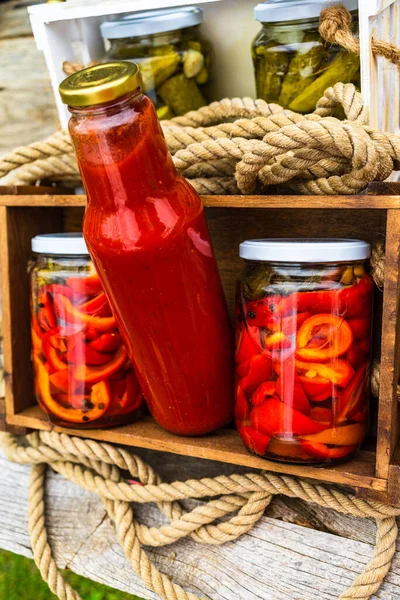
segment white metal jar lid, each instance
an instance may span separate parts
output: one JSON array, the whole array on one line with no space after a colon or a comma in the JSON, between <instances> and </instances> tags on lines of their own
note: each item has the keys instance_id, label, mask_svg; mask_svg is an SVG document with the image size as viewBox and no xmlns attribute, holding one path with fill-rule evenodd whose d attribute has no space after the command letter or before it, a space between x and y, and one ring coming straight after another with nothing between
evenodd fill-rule
<instances>
[{"instance_id":1,"label":"white metal jar lid","mask_svg":"<svg viewBox=\"0 0 400 600\"><path fill-rule=\"evenodd\" d=\"M192 6L145 11L129 14L121 18L116 18L101 24L100 28L103 39L119 39L142 36L173 31L201 24L203 21L203 12L200 8Z\"/></svg>"},{"instance_id":2,"label":"white metal jar lid","mask_svg":"<svg viewBox=\"0 0 400 600\"><path fill-rule=\"evenodd\" d=\"M38 254L51 255L73 255L80 256L89 254L85 241L81 233L55 233L53 234L44 234L38 235L31 240L31 245L32 251Z\"/></svg>"},{"instance_id":3,"label":"white metal jar lid","mask_svg":"<svg viewBox=\"0 0 400 600\"><path fill-rule=\"evenodd\" d=\"M270 0L257 5L254 10L255 19L262 22L272 22L302 20L319 17L322 10L337 4L343 4L348 10L353 11L358 9L358 0Z\"/></svg>"},{"instance_id":4,"label":"white metal jar lid","mask_svg":"<svg viewBox=\"0 0 400 600\"><path fill-rule=\"evenodd\" d=\"M333 238L273 238L269 239L261 239L247 240L240 244L240 257L247 260L259 261L276 262L307 263L346 262L364 260L370 257L371 251L370 244L361 240Z\"/></svg>"}]
</instances>

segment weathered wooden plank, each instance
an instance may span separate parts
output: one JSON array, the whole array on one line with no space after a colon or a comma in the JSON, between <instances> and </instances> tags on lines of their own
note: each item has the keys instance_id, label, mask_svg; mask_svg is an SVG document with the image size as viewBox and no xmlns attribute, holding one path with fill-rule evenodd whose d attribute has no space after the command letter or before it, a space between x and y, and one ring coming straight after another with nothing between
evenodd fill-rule
<instances>
[{"instance_id":1,"label":"weathered wooden plank","mask_svg":"<svg viewBox=\"0 0 400 600\"><path fill-rule=\"evenodd\" d=\"M206 547L187 540L151 552L151 557L160 568L189 590L215 600L316 600L334 600L361 570L373 553L374 524L368 520L350 519L317 508L318 518L325 528L341 529L358 540L345 539L324 531L316 531L294 524L275 520L268 516L264 517L251 533L232 543L219 547ZM131 570L116 539L113 528L99 500L94 496L63 480L59 475L50 474L47 485L47 516L51 542L59 565L118 589L156 600L156 596L146 590ZM0 455L0 547L31 557L26 515L29 467L11 464ZM153 464L170 476L174 469L183 478L189 476L200 476L205 467L210 475L216 474L211 464L147 452L143 456L152 460ZM373 599L394 599L400 597L400 560L396 557L392 572L382 589ZM145 507L137 507L136 513L141 521L155 525L163 522L155 506L149 505ZM271 514L286 514L285 505L277 502ZM297 514L293 503L291 516Z\"/></svg>"}]
</instances>

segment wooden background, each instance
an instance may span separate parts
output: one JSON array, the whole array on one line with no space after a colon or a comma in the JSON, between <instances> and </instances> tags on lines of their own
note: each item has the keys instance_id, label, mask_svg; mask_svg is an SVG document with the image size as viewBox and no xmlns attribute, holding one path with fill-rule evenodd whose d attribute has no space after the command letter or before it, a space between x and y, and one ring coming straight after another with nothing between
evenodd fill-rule
<instances>
[{"instance_id":1,"label":"wooden background","mask_svg":"<svg viewBox=\"0 0 400 600\"><path fill-rule=\"evenodd\" d=\"M220 547L205 547L188 540L151 552L151 557L159 567L187 589L215 600L335 600L361 570L372 556L375 533L374 521L351 518L299 501L279 498L274 500L263 519L250 533L236 542ZM58 122L51 89L42 54L37 49L31 33L25 2L21 0L0 3L0 156L16 147L46 137L57 128ZM59 565L113 587L153 600L157 597L146 590L132 571L115 536L113 528L99 499L67 482L57 475L50 474L47 485L47 517L51 542ZM0 454L0 547L28 557L32 557L27 529L27 507L29 467L11 464ZM141 450L139 454L160 471L167 480L182 479L240 472L240 468L212 462ZM374 599L395 600L400 597L400 557L396 557L391 575ZM146 523L159 524L163 521L155 506L137 507L137 516Z\"/></svg>"}]
</instances>

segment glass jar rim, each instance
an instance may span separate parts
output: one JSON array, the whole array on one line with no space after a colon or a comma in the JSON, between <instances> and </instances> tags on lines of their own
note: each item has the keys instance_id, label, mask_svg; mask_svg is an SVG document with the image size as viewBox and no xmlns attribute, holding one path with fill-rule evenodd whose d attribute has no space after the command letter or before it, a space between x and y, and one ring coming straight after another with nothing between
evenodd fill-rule
<instances>
[{"instance_id":1,"label":"glass jar rim","mask_svg":"<svg viewBox=\"0 0 400 600\"><path fill-rule=\"evenodd\" d=\"M90 256L84 239L82 233L72 233L63 233L41 234L34 237L31 241L31 249L36 254L60 256Z\"/></svg>"},{"instance_id":2,"label":"glass jar rim","mask_svg":"<svg viewBox=\"0 0 400 600\"><path fill-rule=\"evenodd\" d=\"M333 263L365 260L371 256L371 245L365 241L354 239L330 238L268 238L266 239L259 239L247 240L240 244L240 257L246 260L266 262L287 263Z\"/></svg>"},{"instance_id":3,"label":"glass jar rim","mask_svg":"<svg viewBox=\"0 0 400 600\"><path fill-rule=\"evenodd\" d=\"M321 10L337 4L343 4L348 10L353 11L358 10L358 0L343 0L340 2L336 0L268 0L268 2L263 2L257 5L254 9L254 13L255 19L263 23L285 21L303 20L313 18L319 18ZM301 16L298 15L301 10Z\"/></svg>"},{"instance_id":4,"label":"glass jar rim","mask_svg":"<svg viewBox=\"0 0 400 600\"><path fill-rule=\"evenodd\" d=\"M169 8L132 13L119 18L114 18L101 24L100 28L101 34L104 39L121 39L133 37L141 37L158 33L165 33L198 25L203 22L203 12L200 8L193 6Z\"/></svg>"}]
</instances>

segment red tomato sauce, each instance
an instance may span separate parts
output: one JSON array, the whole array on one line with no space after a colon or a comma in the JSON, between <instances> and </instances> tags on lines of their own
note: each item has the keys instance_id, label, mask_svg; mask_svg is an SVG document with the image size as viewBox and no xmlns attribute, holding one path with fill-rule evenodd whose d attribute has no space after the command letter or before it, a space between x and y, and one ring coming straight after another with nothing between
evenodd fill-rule
<instances>
[{"instance_id":1,"label":"red tomato sauce","mask_svg":"<svg viewBox=\"0 0 400 600\"><path fill-rule=\"evenodd\" d=\"M145 96L130 96L106 106L89 111L73 109L70 128L88 200L84 224L84 235L97 270L105 288L152 415L163 428L184 435L201 435L225 425L232 419L233 408L231 331L225 301L208 230L200 199L192 187L176 172L152 104Z\"/></svg>"}]
</instances>

